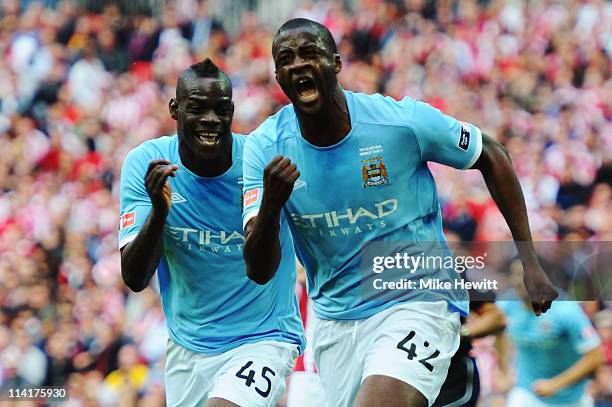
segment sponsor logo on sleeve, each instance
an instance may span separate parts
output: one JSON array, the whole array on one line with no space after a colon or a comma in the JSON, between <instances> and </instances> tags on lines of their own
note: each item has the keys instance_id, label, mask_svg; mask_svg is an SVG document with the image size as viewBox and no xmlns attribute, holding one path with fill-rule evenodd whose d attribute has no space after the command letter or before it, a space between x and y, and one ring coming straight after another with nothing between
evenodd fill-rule
<instances>
[{"instance_id":1,"label":"sponsor logo on sleeve","mask_svg":"<svg viewBox=\"0 0 612 407\"><path fill-rule=\"evenodd\" d=\"M467 123L461 122L461 126L460 127L461 131L458 144L459 148L464 149L462 150L467 151L469 147L471 133L470 135L469 125Z\"/></svg>"},{"instance_id":2,"label":"sponsor logo on sleeve","mask_svg":"<svg viewBox=\"0 0 612 407\"><path fill-rule=\"evenodd\" d=\"M136 213L134 212L129 212L122 215L121 214L120 221L120 229L123 229L134 225L135 223L135 217Z\"/></svg>"},{"instance_id":3,"label":"sponsor logo on sleeve","mask_svg":"<svg viewBox=\"0 0 612 407\"><path fill-rule=\"evenodd\" d=\"M245 208L257 202L259 198L259 193L260 189L259 188L255 188L246 192L244 195L244 206Z\"/></svg>"}]
</instances>

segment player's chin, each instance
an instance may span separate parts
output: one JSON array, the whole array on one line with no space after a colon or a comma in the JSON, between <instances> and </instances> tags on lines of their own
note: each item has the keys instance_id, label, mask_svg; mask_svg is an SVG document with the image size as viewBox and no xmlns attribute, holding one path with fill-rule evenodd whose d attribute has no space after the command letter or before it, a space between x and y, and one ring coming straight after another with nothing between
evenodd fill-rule
<instances>
[{"instance_id":1,"label":"player's chin","mask_svg":"<svg viewBox=\"0 0 612 407\"><path fill-rule=\"evenodd\" d=\"M207 147L199 148L198 151L198 155L201 159L208 160L215 159L221 156L222 154L222 150L219 145L215 147Z\"/></svg>"}]
</instances>

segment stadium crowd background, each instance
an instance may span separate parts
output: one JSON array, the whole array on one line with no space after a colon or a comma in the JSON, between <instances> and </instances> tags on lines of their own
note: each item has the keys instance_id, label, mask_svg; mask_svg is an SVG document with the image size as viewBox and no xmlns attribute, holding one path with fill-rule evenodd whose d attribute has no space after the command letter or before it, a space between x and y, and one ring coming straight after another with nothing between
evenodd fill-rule
<instances>
[{"instance_id":1,"label":"stadium crowd background","mask_svg":"<svg viewBox=\"0 0 612 407\"><path fill-rule=\"evenodd\" d=\"M175 132L175 123L168 114L167 103L174 94L178 73L196 60L209 57L232 77L236 107L233 130L246 134L288 101L274 80L270 46L275 28L261 23L256 1L249 2L255 11L246 10L230 33L222 15L214 15L206 1L182 0L165 4L152 17L93 1L89 8L70 1L2 1L0 11L0 336L0 387L29 384L67 386L72 400L64 405L163 406L163 364L167 335L158 295L151 288L134 295L122 284L117 246L119 169L127 152L144 140ZM379 91L399 99L405 95L424 100L459 119L478 124L485 132L500 139L509 149L524 190L536 240L612 240L612 3L601 0L584 1L364 0L303 2L284 17L303 16L326 23L337 40L344 65L340 78L346 88L370 93ZM477 172L460 172L432 165L438 184L448 233L465 240L507 240L510 234ZM612 312L602 303L583 304L604 340L608 362L598 373L589 390L604 406L612 391ZM501 402L509 380L497 371L493 348L486 340L476 348L483 371L483 406Z\"/></svg>"}]
</instances>

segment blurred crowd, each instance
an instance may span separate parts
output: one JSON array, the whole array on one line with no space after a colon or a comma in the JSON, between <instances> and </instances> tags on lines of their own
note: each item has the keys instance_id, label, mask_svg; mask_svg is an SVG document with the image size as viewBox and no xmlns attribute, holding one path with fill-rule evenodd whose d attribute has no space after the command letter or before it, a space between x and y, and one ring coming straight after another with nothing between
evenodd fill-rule
<instances>
[{"instance_id":1,"label":"blurred crowd","mask_svg":"<svg viewBox=\"0 0 612 407\"><path fill-rule=\"evenodd\" d=\"M163 367L167 335L158 295L152 289L133 295L121 282L118 244L118 179L122 161L129 150L145 140L176 132L166 104L174 94L178 74L192 63L208 56L231 76L236 104L233 131L247 133L288 102L275 81L270 46L276 28L263 25L256 11L244 11L237 33L226 32L222 16L213 16L206 0L169 0L157 14L128 14L117 4L88 8L69 0L26 1L6 0L0 2L0 311L0 387L32 384L66 386L71 396L68 406L164 406ZM424 100L459 119L479 125L484 132L501 140L510 152L524 190L534 237L539 240L612 240L612 3L601 0L505 0L364 0L351 2L306 0L287 17L306 17L325 23L336 38L343 63L340 81L348 89ZM507 240L512 238L477 171L460 172L431 164L437 181L447 230L462 240ZM612 361L612 318L601 302L585 304L604 340L609 364L591 390L600 401L609 397L612 381L608 366ZM485 391L498 392L494 378Z\"/></svg>"}]
</instances>

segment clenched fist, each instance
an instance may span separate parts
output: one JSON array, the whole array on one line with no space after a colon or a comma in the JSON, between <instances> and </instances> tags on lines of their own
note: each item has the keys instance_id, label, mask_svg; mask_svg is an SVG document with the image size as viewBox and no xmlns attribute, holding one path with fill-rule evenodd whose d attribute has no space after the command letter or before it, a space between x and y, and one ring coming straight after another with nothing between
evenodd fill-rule
<instances>
[{"instance_id":1,"label":"clenched fist","mask_svg":"<svg viewBox=\"0 0 612 407\"><path fill-rule=\"evenodd\" d=\"M540 379L533 383L532 388L533 392L542 398L546 398L551 397L558 393L561 388L560 387L556 380L552 379Z\"/></svg>"},{"instance_id":2,"label":"clenched fist","mask_svg":"<svg viewBox=\"0 0 612 407\"><path fill-rule=\"evenodd\" d=\"M172 203L171 194L171 188L169 183L167 182L168 176L174 176L179 167L176 165L172 165L170 161L163 159L150 161L145 178L145 187L153 205L153 209L160 213L167 214L169 211Z\"/></svg>"},{"instance_id":3,"label":"clenched fist","mask_svg":"<svg viewBox=\"0 0 612 407\"><path fill-rule=\"evenodd\" d=\"M552 285L548 277L539 265L535 265L524 269L523 282L531 300L534 313L538 316L547 311L551 307L552 301L558 297L558 294L556 290Z\"/></svg>"},{"instance_id":4,"label":"clenched fist","mask_svg":"<svg viewBox=\"0 0 612 407\"><path fill-rule=\"evenodd\" d=\"M290 197L294 184L300 175L295 164L292 163L288 158L281 156L276 156L270 162L264 170L264 178L263 176L264 189L263 204L275 210L280 210Z\"/></svg>"}]
</instances>

